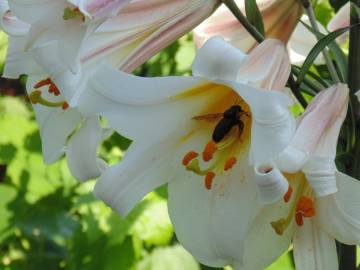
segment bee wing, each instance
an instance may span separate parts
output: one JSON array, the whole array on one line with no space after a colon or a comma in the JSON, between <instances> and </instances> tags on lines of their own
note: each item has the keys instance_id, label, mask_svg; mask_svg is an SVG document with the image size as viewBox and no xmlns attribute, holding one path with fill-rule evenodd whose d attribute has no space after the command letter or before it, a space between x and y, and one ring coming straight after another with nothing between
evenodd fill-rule
<instances>
[{"instance_id":1,"label":"bee wing","mask_svg":"<svg viewBox=\"0 0 360 270\"><path fill-rule=\"evenodd\" d=\"M223 117L223 113L217 113L215 114L209 114L196 116L191 119L196 120L201 120L209 122L214 122L219 120Z\"/></svg>"}]
</instances>

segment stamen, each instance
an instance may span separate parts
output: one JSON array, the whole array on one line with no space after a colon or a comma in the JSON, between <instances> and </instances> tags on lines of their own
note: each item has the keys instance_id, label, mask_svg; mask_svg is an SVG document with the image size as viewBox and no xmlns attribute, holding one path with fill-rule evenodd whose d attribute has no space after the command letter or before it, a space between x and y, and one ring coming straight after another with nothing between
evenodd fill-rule
<instances>
[{"instance_id":1,"label":"stamen","mask_svg":"<svg viewBox=\"0 0 360 270\"><path fill-rule=\"evenodd\" d=\"M290 206L289 212L287 216L271 223L271 225L275 231L278 235L282 235L285 230L287 229L294 217L295 217L295 221L299 221L300 223L300 218L296 217L297 209L297 203L300 199L304 191L305 185L305 181L300 181L298 187L297 185L294 191L294 198L291 205ZM288 192L285 194L284 199L285 201L286 194L290 193L289 192L290 188L289 188Z\"/></svg>"},{"instance_id":2,"label":"stamen","mask_svg":"<svg viewBox=\"0 0 360 270\"><path fill-rule=\"evenodd\" d=\"M218 149L216 143L213 141L209 141L205 147L204 152L203 150L202 157L205 162L206 162L210 161L213 157L214 154L217 150Z\"/></svg>"},{"instance_id":3,"label":"stamen","mask_svg":"<svg viewBox=\"0 0 360 270\"><path fill-rule=\"evenodd\" d=\"M232 157L228 159L225 164L224 169L226 171L230 170L236 163L237 161L236 157Z\"/></svg>"},{"instance_id":4,"label":"stamen","mask_svg":"<svg viewBox=\"0 0 360 270\"><path fill-rule=\"evenodd\" d=\"M63 102L62 109L65 110L69 108L69 104L67 102Z\"/></svg>"},{"instance_id":5,"label":"stamen","mask_svg":"<svg viewBox=\"0 0 360 270\"><path fill-rule=\"evenodd\" d=\"M45 78L47 79L42 80L35 84L34 88L37 89L38 89L44 86L49 86L48 91L50 93L54 94L55 96L59 96L60 94L60 92L58 88L52 81L50 78Z\"/></svg>"},{"instance_id":6,"label":"stamen","mask_svg":"<svg viewBox=\"0 0 360 270\"><path fill-rule=\"evenodd\" d=\"M53 84L51 79L49 78L45 78L47 79L42 80L35 84L34 88L37 89L42 87L45 86Z\"/></svg>"},{"instance_id":7,"label":"stamen","mask_svg":"<svg viewBox=\"0 0 360 270\"><path fill-rule=\"evenodd\" d=\"M60 94L60 92L58 88L55 84L51 83L48 90L49 93L53 93L55 96L59 96Z\"/></svg>"},{"instance_id":8,"label":"stamen","mask_svg":"<svg viewBox=\"0 0 360 270\"><path fill-rule=\"evenodd\" d=\"M214 177L215 177L215 173L213 172L208 172L205 177L205 180L204 181L206 189L211 190Z\"/></svg>"},{"instance_id":9,"label":"stamen","mask_svg":"<svg viewBox=\"0 0 360 270\"><path fill-rule=\"evenodd\" d=\"M315 214L314 202L311 198L304 196L302 196L299 200L296 207L296 211L297 213L301 213L303 217L313 217Z\"/></svg>"},{"instance_id":10,"label":"stamen","mask_svg":"<svg viewBox=\"0 0 360 270\"><path fill-rule=\"evenodd\" d=\"M30 93L29 97L30 101L34 104L40 104L49 107L62 107L64 110L68 108L69 107L68 103L64 101L58 102L52 102L45 99L41 96L42 94L43 93L39 90L34 90L34 91Z\"/></svg>"},{"instance_id":11,"label":"stamen","mask_svg":"<svg viewBox=\"0 0 360 270\"><path fill-rule=\"evenodd\" d=\"M288 191L285 193L284 197L283 197L285 202L288 203L290 201L293 191L292 187L289 185Z\"/></svg>"},{"instance_id":12,"label":"stamen","mask_svg":"<svg viewBox=\"0 0 360 270\"><path fill-rule=\"evenodd\" d=\"M295 219L296 223L298 226L302 226L304 222L303 221L303 215L300 213L296 213L295 215Z\"/></svg>"},{"instance_id":13,"label":"stamen","mask_svg":"<svg viewBox=\"0 0 360 270\"><path fill-rule=\"evenodd\" d=\"M191 161L195 158L198 157L199 154L198 153L194 151L191 151L187 153L184 157L182 161L182 164L185 166L187 166L190 162Z\"/></svg>"}]
</instances>

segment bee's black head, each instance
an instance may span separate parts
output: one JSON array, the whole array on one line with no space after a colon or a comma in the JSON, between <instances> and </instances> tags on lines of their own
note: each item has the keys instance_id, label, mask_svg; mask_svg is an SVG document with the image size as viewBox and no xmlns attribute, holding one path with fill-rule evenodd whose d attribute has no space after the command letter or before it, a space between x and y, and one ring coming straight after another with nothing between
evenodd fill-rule
<instances>
[{"instance_id":1,"label":"bee's black head","mask_svg":"<svg viewBox=\"0 0 360 270\"><path fill-rule=\"evenodd\" d=\"M238 118L240 113L243 112L243 111L240 105L234 105L232 106L224 112L223 116L225 117L223 118Z\"/></svg>"}]
</instances>

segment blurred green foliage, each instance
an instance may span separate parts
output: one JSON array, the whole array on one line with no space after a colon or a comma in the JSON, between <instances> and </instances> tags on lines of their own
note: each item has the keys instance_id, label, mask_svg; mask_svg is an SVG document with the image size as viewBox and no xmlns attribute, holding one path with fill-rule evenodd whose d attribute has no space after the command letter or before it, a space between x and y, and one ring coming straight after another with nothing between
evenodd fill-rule
<instances>
[{"instance_id":1,"label":"blurred green foliage","mask_svg":"<svg viewBox=\"0 0 360 270\"><path fill-rule=\"evenodd\" d=\"M93 182L78 184L70 174L63 159L55 164L48 166L43 163L41 152L41 144L37 124L30 106L24 97L0 96L0 270L53 270L57 269L80 270L191 270L210 269L197 263L190 254L185 251L177 241L167 211L165 186L147 196L126 218L121 217L92 195ZM196 52L190 34L173 44L136 70L136 74L144 76L190 75L191 62ZM102 157L111 163L118 162L131 142L119 135L112 135L99 150ZM333 6L337 9L346 1L333 1L322 1L317 1L316 12L318 18L325 26L334 12ZM292 256L290 251L282 257L266 270L289 270L294 269ZM6 36L0 32L0 65L4 62L6 43Z\"/></svg>"}]
</instances>

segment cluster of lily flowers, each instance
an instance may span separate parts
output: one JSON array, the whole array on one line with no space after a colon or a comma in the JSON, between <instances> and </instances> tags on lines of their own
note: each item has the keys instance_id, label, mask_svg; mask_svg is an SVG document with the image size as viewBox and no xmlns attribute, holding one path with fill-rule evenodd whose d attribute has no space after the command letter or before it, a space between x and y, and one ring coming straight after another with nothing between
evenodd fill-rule
<instances>
[{"instance_id":1,"label":"cluster of lily flowers","mask_svg":"<svg viewBox=\"0 0 360 270\"><path fill-rule=\"evenodd\" d=\"M266 36L270 38L258 44L218 0L2 0L0 4L1 27L9 36L9 46L4 74L8 78L17 78L23 74L28 75L27 90L39 124L45 163L53 163L65 154L72 174L80 181L97 178L94 194L124 216L147 194L163 184L167 184L169 193L168 203L169 213L179 241L201 263L215 267L230 265L236 269L262 269L274 261L292 245L297 269L338 269L335 240L348 244L360 244L360 182L338 171L335 164L336 146L341 126L347 112L349 93L347 85L339 83L319 93L301 116L295 118L289 109L297 102L286 87L292 62L302 62L316 40L301 24L295 27L303 11L299 0L267 0L257 1L264 20ZM170 43L195 28L194 37L198 50L192 66L192 76L144 78L130 75L133 70ZM112 166L97 157L98 145L114 131L134 140L122 161ZM348 5L330 22L329 29L333 30L348 23L344 18L349 12ZM243 1L237 1L240 7L244 6ZM291 38L287 49L284 45Z\"/></svg>"}]
</instances>

